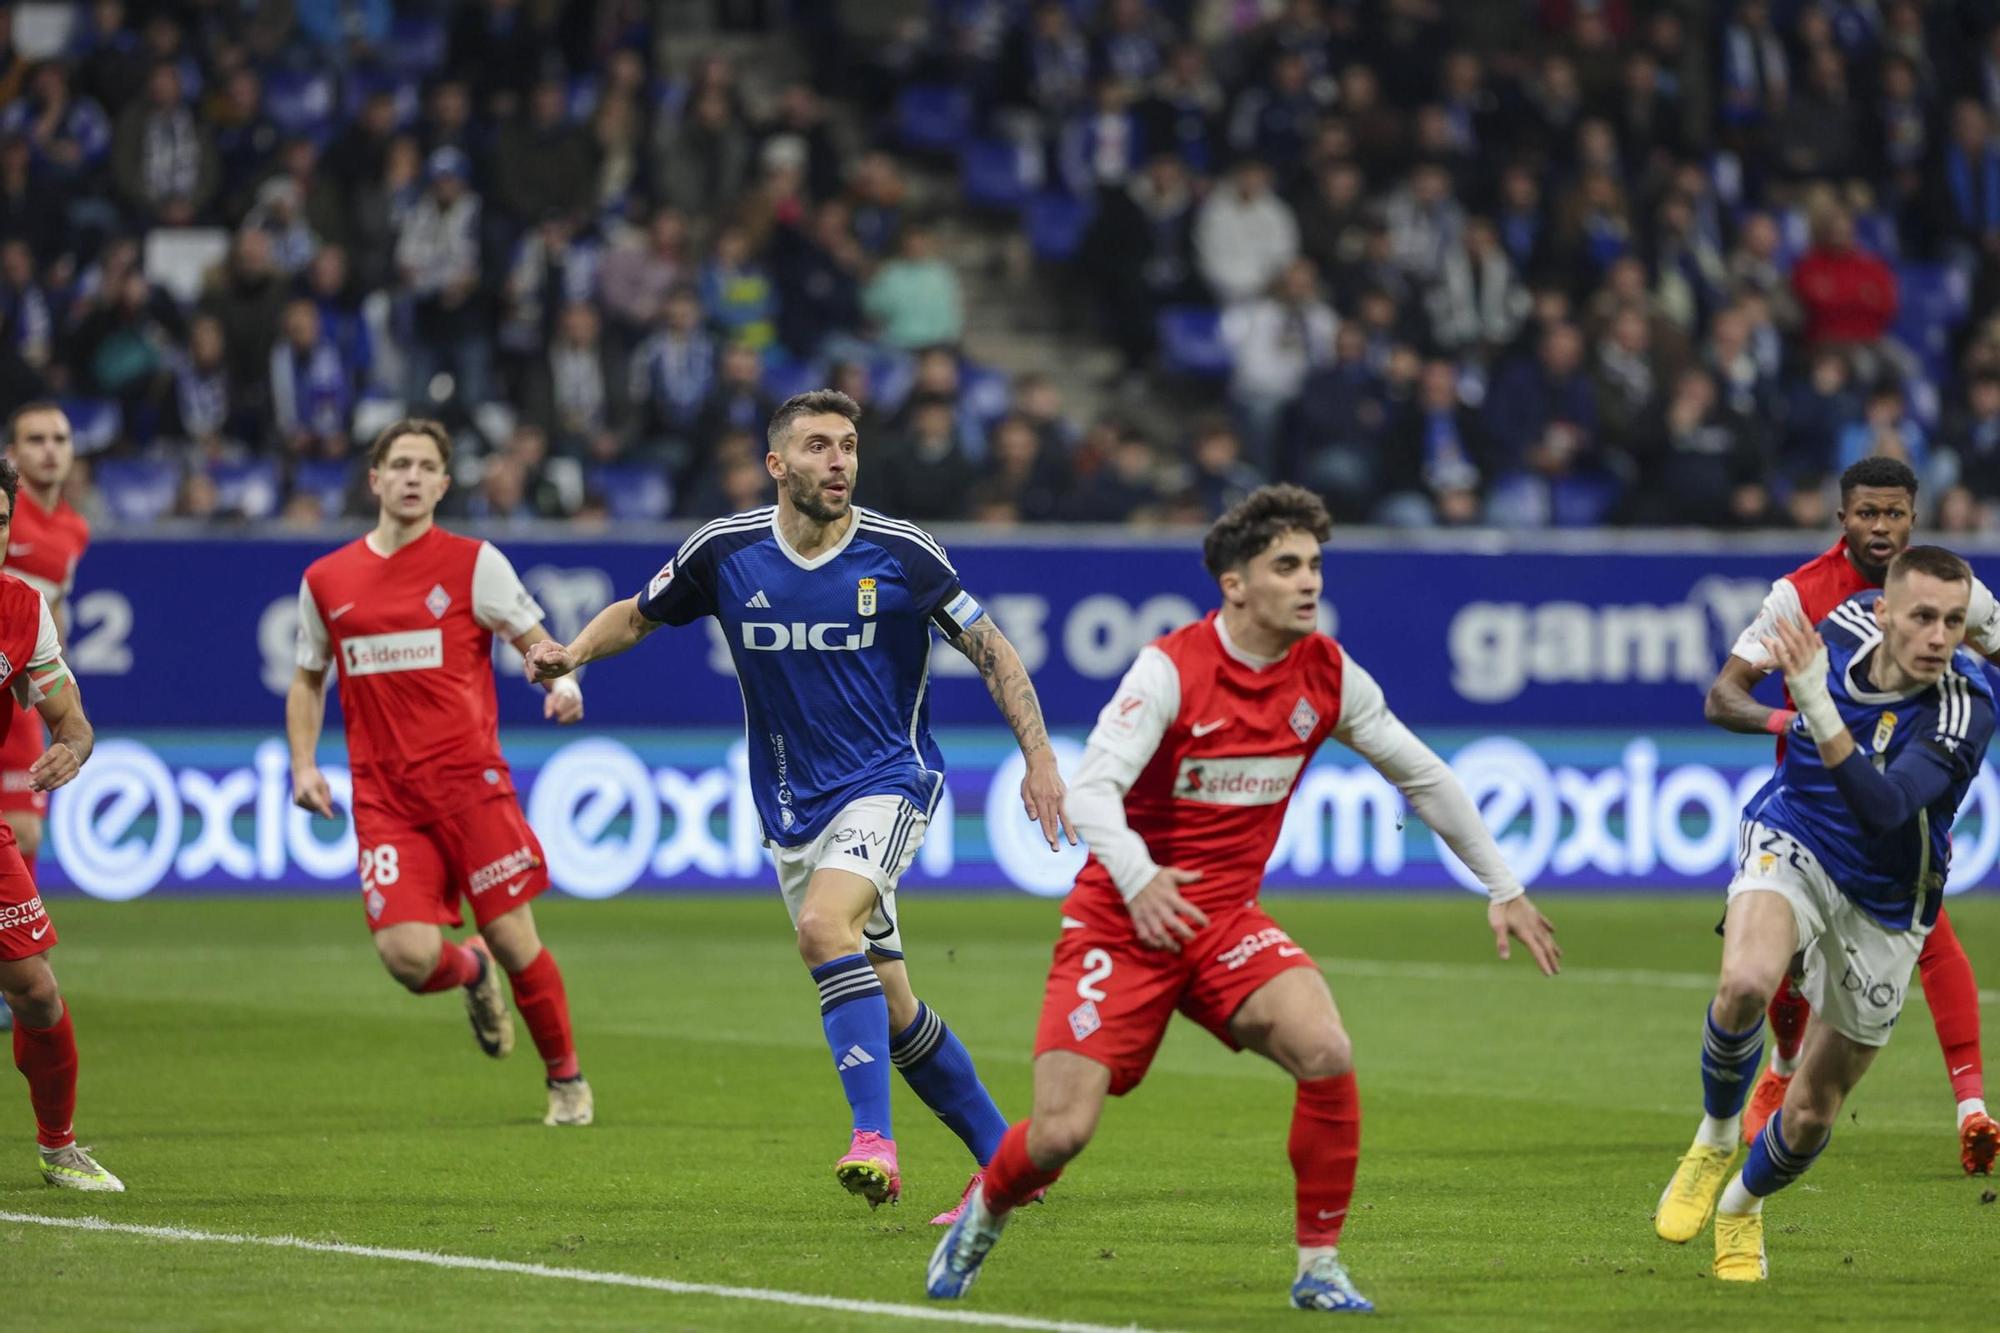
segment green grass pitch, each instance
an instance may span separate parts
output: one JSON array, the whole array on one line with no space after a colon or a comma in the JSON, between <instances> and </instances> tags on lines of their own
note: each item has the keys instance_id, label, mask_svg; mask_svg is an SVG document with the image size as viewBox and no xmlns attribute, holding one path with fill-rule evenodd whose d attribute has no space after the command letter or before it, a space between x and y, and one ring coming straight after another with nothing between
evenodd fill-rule
<instances>
[{"instance_id":1,"label":"green grass pitch","mask_svg":"<svg viewBox=\"0 0 2000 1333\"><path fill-rule=\"evenodd\" d=\"M0 1210L383 1247L919 1305L932 1214L955 1200L970 1165L958 1143L897 1083L905 1203L872 1215L832 1181L846 1113L776 894L720 900L545 901L537 914L564 968L600 1123L584 1131L548 1130L532 1046L497 1064L475 1051L457 997L409 997L380 972L352 899L58 901L58 970L74 1006L84 1062L79 1130L131 1190L122 1197L55 1192L36 1177L25 1089L15 1080L5 1107ZM1344 1255L1393 1328L1992 1328L2000 1209L1959 1173L1946 1078L1921 1000L1855 1098L1820 1164L1766 1209L1773 1279L1758 1289L1727 1288L1708 1277L1710 1238L1676 1249L1653 1238L1650 1209L1698 1115L1697 1050L1704 991L1717 957L1716 898L1550 897L1570 969L1553 982L1493 960L1479 905L1470 898L1271 898L1268 906L1323 962L1355 1039L1364 1105L1364 1151ZM1046 1204L1018 1216L961 1310L1157 1329L1299 1328L1310 1317L1290 1311L1289 1085L1276 1070L1179 1024L1139 1092L1109 1108L1100 1135ZM0 1223L10 1328L841 1329L932 1326L871 1315L292 1251ZM963 1037L1007 1113L1026 1111L1031 1033L1057 917L1054 905L1014 895L955 899L904 895L915 984ZM2000 901L1978 894L1952 909L1990 996L2000 984Z\"/></svg>"}]
</instances>

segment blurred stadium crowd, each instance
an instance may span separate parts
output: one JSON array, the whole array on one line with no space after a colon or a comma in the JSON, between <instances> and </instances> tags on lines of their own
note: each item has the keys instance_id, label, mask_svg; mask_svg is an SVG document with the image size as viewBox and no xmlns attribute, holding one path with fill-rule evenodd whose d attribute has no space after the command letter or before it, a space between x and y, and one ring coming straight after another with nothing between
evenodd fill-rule
<instances>
[{"instance_id":1,"label":"blurred stadium crowd","mask_svg":"<svg viewBox=\"0 0 2000 1333\"><path fill-rule=\"evenodd\" d=\"M1979 0L633 0L187 0L0 5L0 401L60 397L78 429L77 501L116 523L173 515L314 523L363 509L356 442L405 411L441 414L467 435L456 512L486 522L692 517L763 502L762 422L787 393L830 382L868 405L866 502L924 522L1200 522L1267 477L1309 484L1347 521L1392 524L1822 526L1831 476L1861 455L1902 456L1924 477L1926 516L1952 532L2000 523L2000 3ZM1064 310L1116 364L1080 388L1055 343L996 365L975 354L994 309L968 312L964 242L999 235L1034 255L1017 302Z\"/></svg>"}]
</instances>

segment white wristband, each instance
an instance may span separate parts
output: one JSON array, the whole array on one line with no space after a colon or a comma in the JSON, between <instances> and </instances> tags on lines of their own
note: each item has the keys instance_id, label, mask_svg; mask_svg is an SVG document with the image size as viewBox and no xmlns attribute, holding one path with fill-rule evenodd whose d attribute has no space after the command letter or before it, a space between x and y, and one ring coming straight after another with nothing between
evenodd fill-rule
<instances>
[{"instance_id":1,"label":"white wristband","mask_svg":"<svg viewBox=\"0 0 2000 1333\"><path fill-rule=\"evenodd\" d=\"M1829 661L1826 651L1820 650L1801 672L1786 674L1787 687L1816 744L1822 745L1847 729L1831 696L1827 680Z\"/></svg>"}]
</instances>

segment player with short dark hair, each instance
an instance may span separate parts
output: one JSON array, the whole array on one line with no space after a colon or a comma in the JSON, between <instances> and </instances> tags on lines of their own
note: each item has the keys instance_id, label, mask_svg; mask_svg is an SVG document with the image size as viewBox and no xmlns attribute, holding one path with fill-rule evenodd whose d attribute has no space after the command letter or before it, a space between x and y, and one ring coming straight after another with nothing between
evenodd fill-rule
<instances>
[{"instance_id":1,"label":"player with short dark hair","mask_svg":"<svg viewBox=\"0 0 2000 1333\"><path fill-rule=\"evenodd\" d=\"M824 1033L853 1115L850 1147L834 1168L841 1185L874 1205L899 1200L902 1186L890 1116L890 1065L961 1139L983 1169L1007 1127L957 1037L910 988L896 905L896 886L916 855L944 787L943 757L929 732L927 686L933 629L973 662L1018 740L1026 765L1021 798L1053 848L1064 831L1062 783L1032 683L1014 648L961 581L940 543L916 526L854 505L861 408L844 393L820 389L787 399L770 418L766 470L779 483L778 504L719 519L694 533L636 597L608 606L568 645L540 643L526 655L530 679L558 679L585 663L625 651L659 628L714 617L729 646L744 696L751 787L801 953L818 989ZM976 1169L959 1206L982 1178Z\"/></svg>"},{"instance_id":2,"label":"player with short dark hair","mask_svg":"<svg viewBox=\"0 0 2000 1333\"><path fill-rule=\"evenodd\" d=\"M9 418L5 457L17 469L18 483L10 531L0 550L7 571L41 593L49 603L59 642L67 640L69 625L68 597L73 587L76 570L91 538L88 521L63 498L63 488L75 461L71 426L65 411L54 400L35 400L16 407ZM48 794L30 781L29 773L48 742L41 719L9 699L0 702L16 715L0 746L0 819L9 825L28 873L33 876L43 832ZM12 1025L11 1010L0 1005L0 1031Z\"/></svg>"},{"instance_id":3,"label":"player with short dark hair","mask_svg":"<svg viewBox=\"0 0 2000 1333\"><path fill-rule=\"evenodd\" d=\"M1776 735L1778 762L1784 762L1787 730L1795 716L1787 694L1785 706L1773 710L1754 698L1751 691L1775 665L1766 645L1779 622L1790 617L1815 624L1849 596L1881 586L1890 562L1908 547L1914 523L1918 478L1906 463L1877 455L1852 464L1840 478L1842 539L1826 552L1774 582L1757 620L1742 633L1708 693L1704 712L1709 721L1730 731ZM2000 1129L1984 1105L1979 994L1975 973L1947 913L1942 910L1918 957L1924 993L1953 1092L1962 1169L1969 1174L1989 1174L2000 1151ZM1782 1103L1800 1055L1811 1010L1788 977L1780 983L1768 1009L1773 1059L1754 1089L1743 1115L1742 1142L1753 1142L1771 1113ZM1989 659L2000 653L2000 609L1988 588L1973 579L1966 641Z\"/></svg>"},{"instance_id":4,"label":"player with short dark hair","mask_svg":"<svg viewBox=\"0 0 2000 1333\"><path fill-rule=\"evenodd\" d=\"M1715 1274L1724 1280L1759 1281L1767 1276L1761 1200L1799 1178L1824 1147L1843 1102L1893 1033L1925 935L1937 921L1949 869L1952 825L1984 758L1994 727L1994 695L1979 657L1963 648L1974 578L1963 560L1940 547L1912 546L1892 559L1881 590L1864 590L1841 602L1814 629L1792 614L1776 619L1765 644L1797 704L1784 762L1745 808L1735 876L1729 887L1719 982L1706 1016L1700 1063L1705 1115L1661 1198L1654 1225L1662 1239L1685 1243L1715 1218ZM1802 989L1816 1016L1798 1071L1731 1180L1744 1096L1759 1063L1765 1006L1797 955L1804 959Z\"/></svg>"},{"instance_id":5,"label":"player with short dark hair","mask_svg":"<svg viewBox=\"0 0 2000 1333\"><path fill-rule=\"evenodd\" d=\"M14 1018L13 1047L16 1066L27 1080L36 1121L40 1171L49 1184L86 1191L123 1191L124 1185L77 1143L74 1131L78 1060L72 1017L46 956L59 940L31 872L16 847L11 825L0 821L0 996ZM26 720L10 707L0 714L0 730L47 722L52 738L26 771L28 789L43 794L72 780L91 753L95 737L61 652L53 615L42 593L16 577L0 575L0 683L24 709L32 708L40 717ZM21 481L13 463L0 459L0 542L9 538Z\"/></svg>"},{"instance_id":6,"label":"player with short dark hair","mask_svg":"<svg viewBox=\"0 0 2000 1333\"><path fill-rule=\"evenodd\" d=\"M374 530L311 564L300 585L297 669L285 703L295 804L332 818L333 794L316 761L328 667L337 663L353 786L352 808L363 902L378 955L392 976L415 994L463 991L476 1040L489 1056L504 1057L513 1049L513 1027L498 976L503 968L544 1065L548 1125L590 1125L594 1116L593 1095L578 1066L562 972L539 938L529 903L550 885L541 845L521 810L499 742L491 653L495 632L523 651L547 638L540 608L497 547L437 528L434 513L450 483L451 436L435 421L404 418L385 427L371 444L369 482L381 505ZM549 689L543 713L563 725L582 718L582 692L567 680ZM470 905L478 932L463 946L445 937L441 927L462 925L461 903Z\"/></svg>"},{"instance_id":7,"label":"player with short dark hair","mask_svg":"<svg viewBox=\"0 0 2000 1333\"><path fill-rule=\"evenodd\" d=\"M1297 1081L1288 1148L1294 1172L1298 1268L1290 1299L1301 1310L1370 1311L1336 1251L1354 1186L1361 1119L1350 1042L1320 968L1255 901L1292 792L1311 757L1328 737L1350 746L1392 782L1489 891L1488 920L1502 959L1519 937L1546 974L1559 968L1553 929L1526 896L1454 773L1389 711L1379 684L1317 625L1328 517L1321 500L1295 485L1262 486L1216 522L1204 542L1204 561L1221 586L1222 608L1144 648L1097 720L1070 793L1069 815L1093 853L1067 899L1046 987L1036 1047L1034 1116L1010 1128L981 1185L931 1258L926 1287L933 1298L957 1298L970 1286L1013 1208L1050 1185L1093 1136L1107 1095L1125 1095L1141 1082L1177 1009L1234 1049L1249 1048L1278 1064Z\"/></svg>"}]
</instances>

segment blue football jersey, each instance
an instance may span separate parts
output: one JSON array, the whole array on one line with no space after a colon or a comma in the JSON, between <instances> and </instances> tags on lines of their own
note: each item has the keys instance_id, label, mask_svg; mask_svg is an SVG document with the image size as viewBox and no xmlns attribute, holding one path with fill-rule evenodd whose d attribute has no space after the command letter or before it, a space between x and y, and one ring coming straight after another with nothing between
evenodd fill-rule
<instances>
[{"instance_id":1,"label":"blue football jersey","mask_svg":"<svg viewBox=\"0 0 2000 1333\"><path fill-rule=\"evenodd\" d=\"M1934 922L1948 871L1951 827L1970 783L1980 768L1995 725L1994 695L1978 656L1961 646L1939 682L1905 696L1873 691L1866 673L1870 655L1883 644L1873 612L1880 590L1867 590L1838 605L1818 627L1828 649L1831 695L1862 756L1881 771L1908 754L1914 762L1940 761L1951 776L1947 790L1902 827L1874 837L1862 830L1824 763L1803 717L1791 724L1785 762L1746 807L1745 818L1785 832L1813 852L1835 885L1880 923L1895 930ZM1912 754L1913 747L1927 747L1928 755Z\"/></svg>"},{"instance_id":2,"label":"blue football jersey","mask_svg":"<svg viewBox=\"0 0 2000 1333\"><path fill-rule=\"evenodd\" d=\"M978 619L983 609L962 587L942 545L920 528L858 507L842 541L809 560L797 554L778 532L775 505L714 521L692 535L638 597L640 612L653 621L681 626L707 615L719 621L734 661L745 703L750 779L766 838L790 847L808 842L847 803L868 795L899 794L929 814L943 788L943 759L928 729L927 680L934 625L949 639Z\"/></svg>"}]
</instances>

